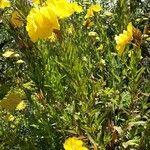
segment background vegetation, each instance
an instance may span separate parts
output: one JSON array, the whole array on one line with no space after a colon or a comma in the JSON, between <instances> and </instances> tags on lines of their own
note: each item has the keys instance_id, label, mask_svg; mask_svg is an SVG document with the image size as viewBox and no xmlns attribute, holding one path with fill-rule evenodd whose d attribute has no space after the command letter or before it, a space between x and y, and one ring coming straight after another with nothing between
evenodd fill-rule
<instances>
[{"instance_id":1,"label":"background vegetation","mask_svg":"<svg viewBox=\"0 0 150 150\"><path fill-rule=\"evenodd\" d=\"M67 18L60 21L61 28L56 38L45 40L38 40L35 44L31 41L25 28L26 22L26 18L32 6L28 1L20 0L13 1L11 8L1 9L0 12L1 16L0 21L0 100L0 149L5 150L59 150L63 149L63 144L66 138L74 136L83 140L87 148L91 150L149 150L150 146L150 43L150 28L149 24L150 18L150 4L149 0L118 0L114 1L110 0L91 1L85 0L80 0L76 1L85 9L82 13L77 13ZM128 45L122 57L118 56L116 49L115 35L122 33L126 29L129 22L132 22L133 26L137 29L132 44ZM23 26L19 28L14 27L10 20L11 15L14 10L20 11L23 16ZM97 13L87 21L84 17L86 14L86 9L94 3L98 3L102 6L103 10ZM23 100L24 104L17 108L15 106Z\"/></svg>"}]
</instances>

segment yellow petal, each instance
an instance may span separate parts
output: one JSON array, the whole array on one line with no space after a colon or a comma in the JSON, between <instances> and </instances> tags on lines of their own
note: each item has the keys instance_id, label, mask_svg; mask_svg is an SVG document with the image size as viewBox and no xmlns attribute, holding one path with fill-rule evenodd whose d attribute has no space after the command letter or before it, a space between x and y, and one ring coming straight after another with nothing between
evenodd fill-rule
<instances>
[{"instance_id":1,"label":"yellow petal","mask_svg":"<svg viewBox=\"0 0 150 150\"><path fill-rule=\"evenodd\" d=\"M70 16L75 12L79 13L82 12L82 7L80 6L76 3L72 3L66 0L47 0L46 4L51 8L60 19L65 18Z\"/></svg>"},{"instance_id":2,"label":"yellow petal","mask_svg":"<svg viewBox=\"0 0 150 150\"><path fill-rule=\"evenodd\" d=\"M116 44L117 42L116 48L119 56L121 56L122 55L127 44L128 44L132 41L133 37L133 28L132 23L129 23L127 27L127 32L126 30L122 31L124 32L118 35L120 36L115 36Z\"/></svg>"},{"instance_id":3,"label":"yellow petal","mask_svg":"<svg viewBox=\"0 0 150 150\"><path fill-rule=\"evenodd\" d=\"M11 22L14 27L21 27L23 24L23 20L22 22L20 14L16 11L15 10L12 14L11 18Z\"/></svg>"},{"instance_id":4,"label":"yellow petal","mask_svg":"<svg viewBox=\"0 0 150 150\"><path fill-rule=\"evenodd\" d=\"M71 137L67 139L66 140L64 144L64 149L67 150L89 150L87 148L83 146L83 141L79 140L77 137Z\"/></svg>"},{"instance_id":5,"label":"yellow petal","mask_svg":"<svg viewBox=\"0 0 150 150\"><path fill-rule=\"evenodd\" d=\"M71 5L74 12L75 12L79 13L83 11L82 7L80 6L76 3L72 3Z\"/></svg>"},{"instance_id":6,"label":"yellow petal","mask_svg":"<svg viewBox=\"0 0 150 150\"><path fill-rule=\"evenodd\" d=\"M9 95L6 95L6 97L0 101L0 106L5 109L10 110L15 110L17 106L22 100L23 96L22 98L22 94L20 94L20 93L16 91L17 92L13 91L11 91L7 94Z\"/></svg>"},{"instance_id":7,"label":"yellow petal","mask_svg":"<svg viewBox=\"0 0 150 150\"><path fill-rule=\"evenodd\" d=\"M10 50L8 50L4 53L2 55L3 57L8 58L13 56L14 54L14 50L13 52L10 48Z\"/></svg>"},{"instance_id":8,"label":"yellow petal","mask_svg":"<svg viewBox=\"0 0 150 150\"><path fill-rule=\"evenodd\" d=\"M102 10L102 7L100 5L96 4L94 5L92 5L91 8L94 12L98 12Z\"/></svg>"},{"instance_id":9,"label":"yellow petal","mask_svg":"<svg viewBox=\"0 0 150 150\"><path fill-rule=\"evenodd\" d=\"M127 27L127 30L128 36L132 37L133 33L133 27L131 22L130 22Z\"/></svg>"},{"instance_id":10,"label":"yellow petal","mask_svg":"<svg viewBox=\"0 0 150 150\"><path fill-rule=\"evenodd\" d=\"M0 0L0 8L3 9L6 7L10 7L11 5L10 1L8 0Z\"/></svg>"},{"instance_id":11,"label":"yellow petal","mask_svg":"<svg viewBox=\"0 0 150 150\"><path fill-rule=\"evenodd\" d=\"M37 5L40 4L40 0L32 0L33 4Z\"/></svg>"},{"instance_id":12,"label":"yellow petal","mask_svg":"<svg viewBox=\"0 0 150 150\"><path fill-rule=\"evenodd\" d=\"M96 5L92 5L88 8L87 13L85 17L85 19L89 18L94 16L94 12L98 12L102 10L102 7L98 4L94 4Z\"/></svg>"},{"instance_id":13,"label":"yellow petal","mask_svg":"<svg viewBox=\"0 0 150 150\"><path fill-rule=\"evenodd\" d=\"M16 110L21 111L19 110L24 110L26 108L26 104L23 100L16 106Z\"/></svg>"},{"instance_id":14,"label":"yellow petal","mask_svg":"<svg viewBox=\"0 0 150 150\"><path fill-rule=\"evenodd\" d=\"M11 122L15 120L15 117L11 114L7 114L5 117L6 120Z\"/></svg>"},{"instance_id":15,"label":"yellow petal","mask_svg":"<svg viewBox=\"0 0 150 150\"><path fill-rule=\"evenodd\" d=\"M31 10L28 16L27 17L27 24L26 29L28 33L29 36L33 42L35 42L39 39L43 39L47 38L51 36L54 29L55 29L59 30L60 26L59 25L58 19L56 15L52 9L50 9L52 8L48 6L44 6L40 8L35 8L31 9Z\"/></svg>"}]
</instances>

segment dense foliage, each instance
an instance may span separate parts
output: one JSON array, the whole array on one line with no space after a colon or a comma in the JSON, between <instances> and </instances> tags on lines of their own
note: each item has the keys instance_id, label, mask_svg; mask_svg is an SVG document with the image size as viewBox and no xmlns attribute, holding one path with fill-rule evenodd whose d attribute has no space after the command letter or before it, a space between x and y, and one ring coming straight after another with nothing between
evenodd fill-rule
<instances>
[{"instance_id":1,"label":"dense foliage","mask_svg":"<svg viewBox=\"0 0 150 150\"><path fill-rule=\"evenodd\" d=\"M150 4L149 0L81 0L68 1L64 0L0 0L0 150L56 150L127 150L150 150L150 42Z\"/></svg>"}]
</instances>

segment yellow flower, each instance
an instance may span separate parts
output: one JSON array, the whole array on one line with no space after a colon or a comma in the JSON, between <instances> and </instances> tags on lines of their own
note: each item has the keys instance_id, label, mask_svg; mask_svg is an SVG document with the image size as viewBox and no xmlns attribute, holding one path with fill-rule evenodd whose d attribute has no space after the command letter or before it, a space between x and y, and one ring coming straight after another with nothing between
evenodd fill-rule
<instances>
[{"instance_id":1,"label":"yellow flower","mask_svg":"<svg viewBox=\"0 0 150 150\"><path fill-rule=\"evenodd\" d=\"M11 18L11 22L14 27L21 27L23 24L23 20L22 22L20 14L16 11L15 10L12 14Z\"/></svg>"},{"instance_id":2,"label":"yellow flower","mask_svg":"<svg viewBox=\"0 0 150 150\"><path fill-rule=\"evenodd\" d=\"M75 2L70 4L72 5L71 6L73 10L73 12L75 12L79 13L83 11L82 7L80 6Z\"/></svg>"},{"instance_id":3,"label":"yellow flower","mask_svg":"<svg viewBox=\"0 0 150 150\"><path fill-rule=\"evenodd\" d=\"M70 16L75 12L80 13L82 11L82 7L80 6L76 3L71 3L66 0L47 0L47 4L56 14L60 19L63 18L69 17Z\"/></svg>"},{"instance_id":4,"label":"yellow flower","mask_svg":"<svg viewBox=\"0 0 150 150\"><path fill-rule=\"evenodd\" d=\"M93 20L92 22L89 18L87 19L83 22L83 26L86 26L84 27L89 28L93 26L94 24Z\"/></svg>"},{"instance_id":5,"label":"yellow flower","mask_svg":"<svg viewBox=\"0 0 150 150\"><path fill-rule=\"evenodd\" d=\"M85 19L92 17L93 17L95 12L98 12L102 10L102 7L100 5L96 4L94 5L92 5L88 8L87 13L85 17Z\"/></svg>"},{"instance_id":6,"label":"yellow flower","mask_svg":"<svg viewBox=\"0 0 150 150\"><path fill-rule=\"evenodd\" d=\"M39 8L35 8L31 9L31 10L28 16L27 17L27 24L26 29L28 33L29 36L33 42L35 42L39 39L42 39L47 38L51 36L54 29L60 30L59 29L59 24L57 16L55 14L50 7L46 6Z\"/></svg>"},{"instance_id":7,"label":"yellow flower","mask_svg":"<svg viewBox=\"0 0 150 150\"><path fill-rule=\"evenodd\" d=\"M19 54L14 52L14 50L12 49L7 49L2 55L3 57L8 58L12 58L19 57Z\"/></svg>"},{"instance_id":8,"label":"yellow flower","mask_svg":"<svg viewBox=\"0 0 150 150\"><path fill-rule=\"evenodd\" d=\"M122 31L124 32L118 35L120 36L116 36L115 39L117 44L116 47L118 54L120 57L122 55L127 44L128 44L132 41L133 37L133 27L131 22L130 22L127 27L127 32L126 30Z\"/></svg>"},{"instance_id":9,"label":"yellow flower","mask_svg":"<svg viewBox=\"0 0 150 150\"><path fill-rule=\"evenodd\" d=\"M35 42L39 39L42 39L47 38L51 36L53 31L55 30L59 30L60 26L59 25L58 18L63 18L68 17L74 13L75 12L81 12L83 8L76 3L71 3L66 0L47 0L46 4L48 5L39 8L37 7L32 9L27 17L27 24L26 29L28 33L29 36L33 42Z\"/></svg>"},{"instance_id":10,"label":"yellow flower","mask_svg":"<svg viewBox=\"0 0 150 150\"><path fill-rule=\"evenodd\" d=\"M10 7L10 1L8 0L0 0L0 8L3 9L6 7Z\"/></svg>"},{"instance_id":11,"label":"yellow flower","mask_svg":"<svg viewBox=\"0 0 150 150\"><path fill-rule=\"evenodd\" d=\"M89 150L87 148L83 146L83 142L76 137L72 137L67 139L66 140L64 144L64 149L67 150Z\"/></svg>"},{"instance_id":12,"label":"yellow flower","mask_svg":"<svg viewBox=\"0 0 150 150\"><path fill-rule=\"evenodd\" d=\"M7 96L3 98L5 99L0 100L0 107L3 107L1 108L6 109L10 111L13 110L15 110L18 105L18 104L22 102L23 95L17 91L11 91L7 94L9 95L5 95Z\"/></svg>"},{"instance_id":13,"label":"yellow flower","mask_svg":"<svg viewBox=\"0 0 150 150\"><path fill-rule=\"evenodd\" d=\"M10 58L14 56L15 52L11 49L9 49L3 53L2 56L6 58Z\"/></svg>"},{"instance_id":14,"label":"yellow flower","mask_svg":"<svg viewBox=\"0 0 150 150\"><path fill-rule=\"evenodd\" d=\"M97 37L98 36L97 32L91 31L88 33L89 38L90 37Z\"/></svg>"},{"instance_id":15,"label":"yellow flower","mask_svg":"<svg viewBox=\"0 0 150 150\"><path fill-rule=\"evenodd\" d=\"M40 4L40 0L32 0L33 4L37 5Z\"/></svg>"},{"instance_id":16,"label":"yellow flower","mask_svg":"<svg viewBox=\"0 0 150 150\"><path fill-rule=\"evenodd\" d=\"M21 111L19 110L24 110L26 108L26 104L23 100L16 106L16 110Z\"/></svg>"},{"instance_id":17,"label":"yellow flower","mask_svg":"<svg viewBox=\"0 0 150 150\"><path fill-rule=\"evenodd\" d=\"M5 118L7 121L12 122L15 120L15 116L14 116L11 114L7 114Z\"/></svg>"},{"instance_id":18,"label":"yellow flower","mask_svg":"<svg viewBox=\"0 0 150 150\"><path fill-rule=\"evenodd\" d=\"M18 64L23 64L25 62L21 59L20 59L15 62Z\"/></svg>"}]
</instances>

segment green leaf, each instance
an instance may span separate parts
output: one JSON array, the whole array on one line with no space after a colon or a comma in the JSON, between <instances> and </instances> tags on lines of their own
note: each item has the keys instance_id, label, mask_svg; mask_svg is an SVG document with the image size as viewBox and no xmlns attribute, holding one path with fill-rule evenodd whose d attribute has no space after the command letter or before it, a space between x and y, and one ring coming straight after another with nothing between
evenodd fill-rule
<instances>
[{"instance_id":1,"label":"green leaf","mask_svg":"<svg viewBox=\"0 0 150 150\"><path fill-rule=\"evenodd\" d=\"M139 139L132 139L134 140L130 140L126 142L123 142L122 144L124 148L126 148L130 146L138 147L136 146L140 145L137 143L139 143Z\"/></svg>"},{"instance_id":2,"label":"green leaf","mask_svg":"<svg viewBox=\"0 0 150 150\"><path fill-rule=\"evenodd\" d=\"M141 68L137 71L137 75L135 79L136 84L139 80L142 74L144 73L145 69L143 66L142 68Z\"/></svg>"},{"instance_id":3,"label":"green leaf","mask_svg":"<svg viewBox=\"0 0 150 150\"><path fill-rule=\"evenodd\" d=\"M128 91L124 91L126 92L121 93L121 102L120 103L121 107L128 107L130 105L131 101L131 96L129 92Z\"/></svg>"},{"instance_id":4,"label":"green leaf","mask_svg":"<svg viewBox=\"0 0 150 150\"><path fill-rule=\"evenodd\" d=\"M132 130L130 129L134 126L139 126L140 125L145 126L146 124L146 122L144 121L136 121L134 122L129 122L128 125L128 130Z\"/></svg>"}]
</instances>

